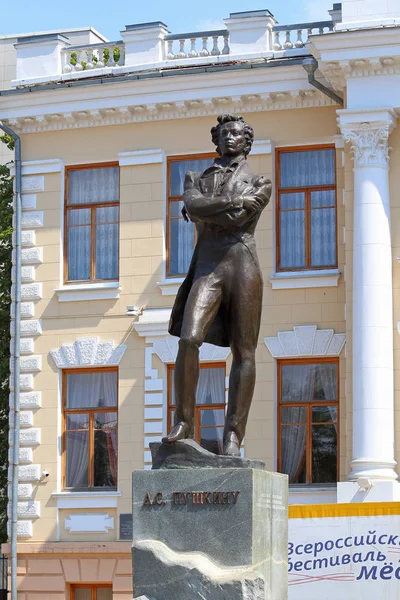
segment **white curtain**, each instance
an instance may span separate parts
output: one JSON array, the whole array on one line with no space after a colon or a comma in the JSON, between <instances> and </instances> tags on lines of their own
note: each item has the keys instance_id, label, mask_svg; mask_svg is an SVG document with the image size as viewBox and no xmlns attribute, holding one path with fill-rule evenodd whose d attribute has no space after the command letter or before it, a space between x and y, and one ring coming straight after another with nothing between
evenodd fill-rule
<instances>
[{"instance_id":1,"label":"white curtain","mask_svg":"<svg viewBox=\"0 0 400 600\"><path fill-rule=\"evenodd\" d=\"M296 268L305 266L305 210L294 210L286 212L280 211L280 240L279 244L280 254L280 268Z\"/></svg>"},{"instance_id":2,"label":"white curtain","mask_svg":"<svg viewBox=\"0 0 400 600\"><path fill-rule=\"evenodd\" d=\"M291 188L306 187L316 185L333 185L335 182L335 170L334 149L324 149L322 150L315 150L288 152L284 152L280 153L280 187Z\"/></svg>"},{"instance_id":3,"label":"white curtain","mask_svg":"<svg viewBox=\"0 0 400 600\"><path fill-rule=\"evenodd\" d=\"M68 206L84 205L92 203L115 202L119 201L119 172L118 167L106 167L90 169L74 170L69 171L68 188ZM85 280L90 279L91 249L91 209L68 210L68 280ZM96 279L118 279L118 234L119 211L118 207L103 207L96 210L96 271L95 275ZM79 227L72 227L72 225L82 225Z\"/></svg>"},{"instance_id":4,"label":"white curtain","mask_svg":"<svg viewBox=\"0 0 400 600\"><path fill-rule=\"evenodd\" d=\"M225 370L221 368L202 368L200 372L199 380L196 397L196 405L213 404L225 404Z\"/></svg>"},{"instance_id":5,"label":"white curtain","mask_svg":"<svg viewBox=\"0 0 400 600\"><path fill-rule=\"evenodd\" d=\"M322 384L324 392L324 396L327 401L338 401L337 378L337 368L335 364L319 364L319 370ZM333 421L337 421L337 407L333 406L327 406ZM335 429L337 433L337 423L335 423Z\"/></svg>"},{"instance_id":6,"label":"white curtain","mask_svg":"<svg viewBox=\"0 0 400 600\"><path fill-rule=\"evenodd\" d=\"M305 407L290 406L290 402L311 400L313 396L315 376L315 365L295 365L282 368L282 400L289 400L282 408L282 425L286 425L282 429L281 465L283 473L289 474L289 483L296 483L296 477L301 469L302 464L305 460L306 440L305 411ZM289 425L292 423L304 423L304 425Z\"/></svg>"},{"instance_id":7,"label":"white curtain","mask_svg":"<svg viewBox=\"0 0 400 600\"><path fill-rule=\"evenodd\" d=\"M117 372L97 372L91 373L68 374L67 379L67 409L91 409L117 406ZM67 487L77 488L88 487L88 439L89 435L88 431L71 431L66 433L66 473ZM117 455L117 430L104 429L107 441L107 458L112 478L116 483Z\"/></svg>"},{"instance_id":8,"label":"white curtain","mask_svg":"<svg viewBox=\"0 0 400 600\"><path fill-rule=\"evenodd\" d=\"M68 205L84 204L108 202L116 202L119 198L119 167L105 167L103 168L97 168L73 170L69 171L68 180Z\"/></svg>"},{"instance_id":9,"label":"white curtain","mask_svg":"<svg viewBox=\"0 0 400 600\"><path fill-rule=\"evenodd\" d=\"M189 268L194 246L194 224L191 222L187 222L182 218L170 218L170 275L182 274L186 274ZM171 171L170 197L183 196L185 175L187 171L199 172L203 171L212 164L213 159L188 160L172 162L170 167ZM175 207L173 213L175 217L180 216L183 205L183 201L175 202L179 206L178 211ZM175 203L170 204L170 210Z\"/></svg>"}]
</instances>

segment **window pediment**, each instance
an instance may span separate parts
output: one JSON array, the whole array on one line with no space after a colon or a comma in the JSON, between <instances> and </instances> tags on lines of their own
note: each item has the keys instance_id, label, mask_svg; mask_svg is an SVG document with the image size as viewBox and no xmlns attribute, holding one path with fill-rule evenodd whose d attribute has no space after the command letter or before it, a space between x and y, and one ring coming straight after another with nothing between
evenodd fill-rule
<instances>
[{"instance_id":1,"label":"window pediment","mask_svg":"<svg viewBox=\"0 0 400 600\"><path fill-rule=\"evenodd\" d=\"M65 343L60 348L51 350L50 353L56 365L60 369L64 369L78 367L110 366L118 366L125 352L127 346L123 344L117 345L112 341L102 341L97 337L91 338L79 338L73 343Z\"/></svg>"},{"instance_id":2,"label":"window pediment","mask_svg":"<svg viewBox=\"0 0 400 600\"><path fill-rule=\"evenodd\" d=\"M310 325L308 326L295 326L292 331L279 332L276 337L266 337L264 341L273 358L297 357L318 356L339 356L346 342L346 333L335 333L333 329L318 330L317 325Z\"/></svg>"}]
</instances>

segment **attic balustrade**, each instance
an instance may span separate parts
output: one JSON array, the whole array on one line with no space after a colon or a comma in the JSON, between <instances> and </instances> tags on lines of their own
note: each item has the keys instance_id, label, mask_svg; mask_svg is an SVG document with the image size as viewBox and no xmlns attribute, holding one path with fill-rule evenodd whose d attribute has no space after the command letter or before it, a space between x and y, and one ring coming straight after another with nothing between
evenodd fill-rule
<instances>
[{"instance_id":1,"label":"attic balustrade","mask_svg":"<svg viewBox=\"0 0 400 600\"><path fill-rule=\"evenodd\" d=\"M277 25L274 16L267 10L232 13L225 21L226 27L217 30L171 34L165 24L159 21L155 22L129 25L121 33L121 40L108 42L95 42L72 46L67 36L62 34L44 34L18 39L16 79L12 82L12 86L40 85L50 81L65 80L166 68L213 64L264 57L270 58L300 54L308 54L306 44L311 34L323 34L333 32L336 20L286 25Z\"/></svg>"},{"instance_id":2,"label":"attic balustrade","mask_svg":"<svg viewBox=\"0 0 400 600\"><path fill-rule=\"evenodd\" d=\"M166 60L183 59L187 58L208 57L215 57L221 55L230 55L229 38L229 32L226 30L214 30L216 31L198 32L179 34L167 35L165 39L166 41Z\"/></svg>"},{"instance_id":3,"label":"attic balustrade","mask_svg":"<svg viewBox=\"0 0 400 600\"><path fill-rule=\"evenodd\" d=\"M121 41L92 45L71 46L66 49L62 50L62 55L63 73L79 72L100 69L106 67L124 66L125 62L125 46L122 40Z\"/></svg>"},{"instance_id":4,"label":"attic balustrade","mask_svg":"<svg viewBox=\"0 0 400 600\"><path fill-rule=\"evenodd\" d=\"M333 31L334 25L334 21L322 21L320 22L316 22L296 24L286 25L275 25L273 28L273 50L277 52L281 51L304 48L309 39L310 35L315 34L323 34Z\"/></svg>"}]
</instances>

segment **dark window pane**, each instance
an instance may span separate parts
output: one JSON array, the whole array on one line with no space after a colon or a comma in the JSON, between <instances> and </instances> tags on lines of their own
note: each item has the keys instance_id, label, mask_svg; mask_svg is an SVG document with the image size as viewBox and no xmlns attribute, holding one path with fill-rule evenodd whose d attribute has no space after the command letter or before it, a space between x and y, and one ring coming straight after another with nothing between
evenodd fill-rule
<instances>
[{"instance_id":1,"label":"dark window pane","mask_svg":"<svg viewBox=\"0 0 400 600\"><path fill-rule=\"evenodd\" d=\"M116 430L95 430L94 435L94 487L117 487L117 434Z\"/></svg>"},{"instance_id":2,"label":"dark window pane","mask_svg":"<svg viewBox=\"0 0 400 600\"><path fill-rule=\"evenodd\" d=\"M313 267L322 266L330 267L336 265L336 208L311 209L311 264Z\"/></svg>"},{"instance_id":3,"label":"dark window pane","mask_svg":"<svg viewBox=\"0 0 400 600\"><path fill-rule=\"evenodd\" d=\"M95 413L94 418L94 428L100 430L113 428L117 428L117 412L109 412L105 413Z\"/></svg>"},{"instance_id":4,"label":"dark window pane","mask_svg":"<svg viewBox=\"0 0 400 600\"><path fill-rule=\"evenodd\" d=\"M112 588L98 588L96 591L96 600L111 600L113 599L113 595Z\"/></svg>"},{"instance_id":5,"label":"dark window pane","mask_svg":"<svg viewBox=\"0 0 400 600\"><path fill-rule=\"evenodd\" d=\"M77 430L88 429L89 425L89 415L85 413L80 413L76 414L66 414L66 430Z\"/></svg>"},{"instance_id":6,"label":"dark window pane","mask_svg":"<svg viewBox=\"0 0 400 600\"><path fill-rule=\"evenodd\" d=\"M280 268L296 268L305 266L305 211L298 210L290 212L280 212Z\"/></svg>"},{"instance_id":7,"label":"dark window pane","mask_svg":"<svg viewBox=\"0 0 400 600\"><path fill-rule=\"evenodd\" d=\"M337 363L319 363L314 364L302 364L282 365L281 402L297 402L326 401L337 400L338 396L337 383Z\"/></svg>"},{"instance_id":8,"label":"dark window pane","mask_svg":"<svg viewBox=\"0 0 400 600\"><path fill-rule=\"evenodd\" d=\"M326 207L335 207L336 201L336 190L320 190L311 192L311 208Z\"/></svg>"},{"instance_id":9,"label":"dark window pane","mask_svg":"<svg viewBox=\"0 0 400 600\"><path fill-rule=\"evenodd\" d=\"M293 425L291 426L285 426L281 427L281 472L286 473L289 477L289 483L293 484L306 483L306 427L303 425Z\"/></svg>"},{"instance_id":10,"label":"dark window pane","mask_svg":"<svg viewBox=\"0 0 400 600\"><path fill-rule=\"evenodd\" d=\"M118 278L118 236L119 228L118 224L102 224L96 226L96 278L105 280Z\"/></svg>"},{"instance_id":11,"label":"dark window pane","mask_svg":"<svg viewBox=\"0 0 400 600\"><path fill-rule=\"evenodd\" d=\"M68 176L68 204L86 204L118 201L119 197L119 167L115 167L93 168L89 169L71 170Z\"/></svg>"},{"instance_id":12,"label":"dark window pane","mask_svg":"<svg viewBox=\"0 0 400 600\"><path fill-rule=\"evenodd\" d=\"M111 206L109 207L102 207L96 209L96 223L102 223L119 222L119 206Z\"/></svg>"},{"instance_id":13,"label":"dark window pane","mask_svg":"<svg viewBox=\"0 0 400 600\"><path fill-rule=\"evenodd\" d=\"M314 425L312 428L312 479L313 483L337 483L337 438L336 425Z\"/></svg>"},{"instance_id":14,"label":"dark window pane","mask_svg":"<svg viewBox=\"0 0 400 600\"><path fill-rule=\"evenodd\" d=\"M68 225L90 225L91 221L91 209L75 209L73 210L68 210Z\"/></svg>"},{"instance_id":15,"label":"dark window pane","mask_svg":"<svg viewBox=\"0 0 400 600\"><path fill-rule=\"evenodd\" d=\"M213 163L213 158L204 158L206 159L173 161L170 165L170 197L182 196L183 192L184 182L186 172L189 170L198 173L202 172Z\"/></svg>"},{"instance_id":16,"label":"dark window pane","mask_svg":"<svg viewBox=\"0 0 400 600\"><path fill-rule=\"evenodd\" d=\"M207 409L205 410L201 410L200 417L200 422L201 426L213 427L218 426L223 426L225 418L225 413L224 409Z\"/></svg>"},{"instance_id":17,"label":"dark window pane","mask_svg":"<svg viewBox=\"0 0 400 600\"><path fill-rule=\"evenodd\" d=\"M337 423L337 407L331 406L312 406L312 419L313 423L323 423L332 422Z\"/></svg>"},{"instance_id":18,"label":"dark window pane","mask_svg":"<svg viewBox=\"0 0 400 600\"><path fill-rule=\"evenodd\" d=\"M195 229L193 221L187 222L182 218L170 218L169 243L169 275L183 275L187 273L192 257L194 246L194 239Z\"/></svg>"},{"instance_id":19,"label":"dark window pane","mask_svg":"<svg viewBox=\"0 0 400 600\"><path fill-rule=\"evenodd\" d=\"M72 373L67 374L67 408L104 408L113 406L117 406L117 371L104 372Z\"/></svg>"},{"instance_id":20,"label":"dark window pane","mask_svg":"<svg viewBox=\"0 0 400 600\"><path fill-rule=\"evenodd\" d=\"M323 185L333 185L335 182L335 172L334 149L324 149L322 150L315 150L292 152L282 152L280 155L280 187L285 187L290 188Z\"/></svg>"},{"instance_id":21,"label":"dark window pane","mask_svg":"<svg viewBox=\"0 0 400 600\"><path fill-rule=\"evenodd\" d=\"M90 277L90 226L83 226L79 227L68 227L68 280L88 280Z\"/></svg>"},{"instance_id":22,"label":"dark window pane","mask_svg":"<svg viewBox=\"0 0 400 600\"><path fill-rule=\"evenodd\" d=\"M92 590L89 588L78 588L74 589L74 600L92 600Z\"/></svg>"},{"instance_id":23,"label":"dark window pane","mask_svg":"<svg viewBox=\"0 0 400 600\"><path fill-rule=\"evenodd\" d=\"M65 436L66 446L66 487L75 488L88 488L88 450L89 432L66 432Z\"/></svg>"},{"instance_id":24,"label":"dark window pane","mask_svg":"<svg viewBox=\"0 0 400 600\"><path fill-rule=\"evenodd\" d=\"M305 209L305 194L302 192L298 192L296 193L282 193L280 196L280 210L291 209Z\"/></svg>"}]
</instances>

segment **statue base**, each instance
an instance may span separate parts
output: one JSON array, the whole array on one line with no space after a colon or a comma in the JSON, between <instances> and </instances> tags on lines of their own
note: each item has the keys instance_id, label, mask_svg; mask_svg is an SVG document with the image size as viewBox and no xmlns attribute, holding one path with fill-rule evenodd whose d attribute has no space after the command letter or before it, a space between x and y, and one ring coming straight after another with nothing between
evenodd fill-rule
<instances>
[{"instance_id":1,"label":"statue base","mask_svg":"<svg viewBox=\"0 0 400 600\"><path fill-rule=\"evenodd\" d=\"M287 600L287 503L288 485L286 476L266 471L262 462L237 458L216 456L204 450L191 440L184 440L171 445L159 444L152 446L153 466L152 471L134 471L133 476L133 584L134 600Z\"/></svg>"}]
</instances>

